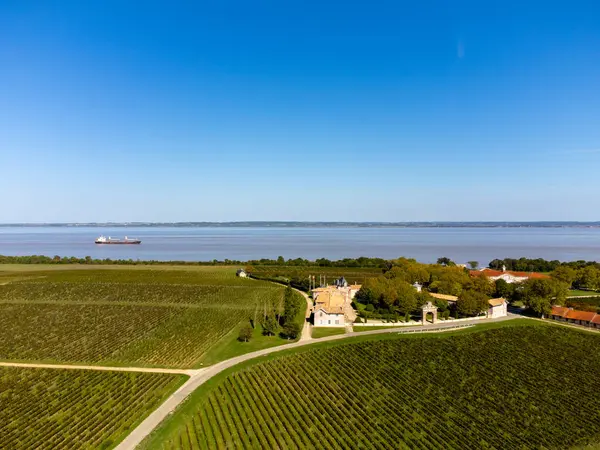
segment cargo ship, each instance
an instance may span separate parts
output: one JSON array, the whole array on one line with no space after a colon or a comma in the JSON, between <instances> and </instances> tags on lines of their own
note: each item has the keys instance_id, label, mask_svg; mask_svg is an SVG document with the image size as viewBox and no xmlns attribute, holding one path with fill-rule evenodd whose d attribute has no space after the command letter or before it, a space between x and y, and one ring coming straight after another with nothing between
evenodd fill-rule
<instances>
[{"instance_id":1,"label":"cargo ship","mask_svg":"<svg viewBox=\"0 0 600 450\"><path fill-rule=\"evenodd\" d=\"M141 244L141 240L137 239L129 238L126 235L124 239L123 239L101 236L95 240L95 244Z\"/></svg>"}]
</instances>

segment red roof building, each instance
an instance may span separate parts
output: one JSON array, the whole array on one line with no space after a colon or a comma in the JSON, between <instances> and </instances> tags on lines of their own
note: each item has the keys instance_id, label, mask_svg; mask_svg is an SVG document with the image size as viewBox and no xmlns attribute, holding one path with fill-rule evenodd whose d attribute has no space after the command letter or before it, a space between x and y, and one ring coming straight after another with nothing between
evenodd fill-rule
<instances>
[{"instance_id":1,"label":"red roof building","mask_svg":"<svg viewBox=\"0 0 600 450\"><path fill-rule=\"evenodd\" d=\"M570 310L570 308L559 306L553 306L552 309L551 316L555 316L559 317L564 318L566 315Z\"/></svg>"},{"instance_id":2,"label":"red roof building","mask_svg":"<svg viewBox=\"0 0 600 450\"><path fill-rule=\"evenodd\" d=\"M600 328L600 315L595 312L575 310L574 309L560 306L553 306L552 308L551 317L556 320L569 322L575 324L589 326L595 328Z\"/></svg>"},{"instance_id":3,"label":"red roof building","mask_svg":"<svg viewBox=\"0 0 600 450\"><path fill-rule=\"evenodd\" d=\"M564 317L568 320L572 320L582 322L591 322L597 314L595 312L583 311L576 310L570 309Z\"/></svg>"},{"instance_id":4,"label":"red roof building","mask_svg":"<svg viewBox=\"0 0 600 450\"><path fill-rule=\"evenodd\" d=\"M536 272L526 272L494 270L494 269L485 268L480 270L470 270L470 276L475 277L482 275L482 274L493 280L502 279L510 283L521 281L528 279L548 279L551 277L549 275Z\"/></svg>"}]
</instances>

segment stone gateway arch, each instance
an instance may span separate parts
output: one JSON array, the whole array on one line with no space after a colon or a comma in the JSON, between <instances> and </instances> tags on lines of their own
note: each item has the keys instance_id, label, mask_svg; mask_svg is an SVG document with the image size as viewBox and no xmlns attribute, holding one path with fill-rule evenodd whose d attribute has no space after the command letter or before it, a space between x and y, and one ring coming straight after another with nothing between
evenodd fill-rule
<instances>
[{"instance_id":1,"label":"stone gateway arch","mask_svg":"<svg viewBox=\"0 0 600 450\"><path fill-rule=\"evenodd\" d=\"M437 312L438 308L429 301L427 303L422 306L422 324L425 325L427 320L427 315L428 313L432 313L432 322L434 325L437 321Z\"/></svg>"}]
</instances>

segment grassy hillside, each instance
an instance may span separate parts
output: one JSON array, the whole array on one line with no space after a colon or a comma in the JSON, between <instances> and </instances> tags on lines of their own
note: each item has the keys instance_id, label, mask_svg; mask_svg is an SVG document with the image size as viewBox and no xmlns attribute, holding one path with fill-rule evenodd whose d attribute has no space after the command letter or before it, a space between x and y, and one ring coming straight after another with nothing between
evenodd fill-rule
<instances>
[{"instance_id":1,"label":"grassy hillside","mask_svg":"<svg viewBox=\"0 0 600 450\"><path fill-rule=\"evenodd\" d=\"M0 448L23 449L109 448L124 438L132 427L147 415L184 381L185 376L159 374L72 370L29 369L0 367Z\"/></svg>"},{"instance_id":2,"label":"grassy hillside","mask_svg":"<svg viewBox=\"0 0 600 450\"><path fill-rule=\"evenodd\" d=\"M278 305L282 302L284 288L277 284L235 277L235 269L215 267L182 269L163 266L157 268L123 267L110 269L65 267L61 270L41 270L34 265L32 272L17 267L2 274L0 286L0 360L63 362L147 366L190 367L198 365L213 347L235 345L238 353L246 351L243 345L235 343L235 330L255 316L265 304ZM282 338L258 336L248 350L286 343Z\"/></svg>"},{"instance_id":3,"label":"grassy hillside","mask_svg":"<svg viewBox=\"0 0 600 450\"><path fill-rule=\"evenodd\" d=\"M589 443L599 438L600 398L600 336L559 327L522 320L482 326L450 334L371 338L364 336L345 344L318 344L315 348L268 359L260 363L244 365L210 381L198 391L144 444L144 448L160 449L257 448L413 448L443 449L452 448L562 448Z\"/></svg>"}]
</instances>

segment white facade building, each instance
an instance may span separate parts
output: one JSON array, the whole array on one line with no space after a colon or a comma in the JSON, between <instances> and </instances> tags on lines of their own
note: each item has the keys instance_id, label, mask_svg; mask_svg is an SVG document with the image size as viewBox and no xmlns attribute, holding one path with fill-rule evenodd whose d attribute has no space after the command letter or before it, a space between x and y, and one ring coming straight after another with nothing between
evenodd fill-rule
<instances>
[{"instance_id":1,"label":"white facade building","mask_svg":"<svg viewBox=\"0 0 600 450\"><path fill-rule=\"evenodd\" d=\"M349 306L349 294L336 289L323 292L320 293L315 301L316 304L314 310L314 326L319 327L344 327L346 323L345 312L347 306Z\"/></svg>"},{"instance_id":2,"label":"white facade building","mask_svg":"<svg viewBox=\"0 0 600 450\"><path fill-rule=\"evenodd\" d=\"M498 298L494 299L491 299L488 301L489 305L487 316L489 318L498 318L507 316L508 311L507 310L507 301L503 298Z\"/></svg>"}]
</instances>

